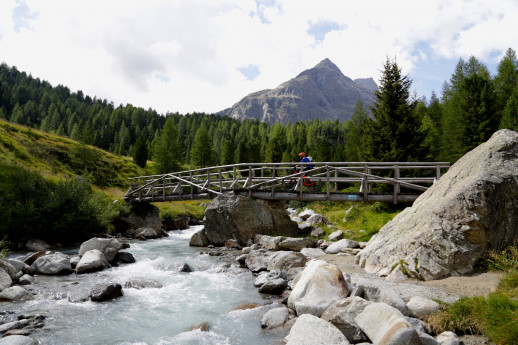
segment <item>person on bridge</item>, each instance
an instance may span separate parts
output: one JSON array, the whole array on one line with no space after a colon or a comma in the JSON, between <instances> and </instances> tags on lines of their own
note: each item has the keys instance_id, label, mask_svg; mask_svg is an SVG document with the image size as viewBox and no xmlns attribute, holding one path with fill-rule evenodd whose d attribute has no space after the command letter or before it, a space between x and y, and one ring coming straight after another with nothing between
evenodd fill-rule
<instances>
[{"instance_id":1,"label":"person on bridge","mask_svg":"<svg viewBox=\"0 0 518 345\"><path fill-rule=\"evenodd\" d=\"M301 163L310 163L311 161L306 155L304 152L301 152L299 155L300 158L301 156ZM313 169L313 165L306 165L302 167L302 171L304 171Z\"/></svg>"}]
</instances>

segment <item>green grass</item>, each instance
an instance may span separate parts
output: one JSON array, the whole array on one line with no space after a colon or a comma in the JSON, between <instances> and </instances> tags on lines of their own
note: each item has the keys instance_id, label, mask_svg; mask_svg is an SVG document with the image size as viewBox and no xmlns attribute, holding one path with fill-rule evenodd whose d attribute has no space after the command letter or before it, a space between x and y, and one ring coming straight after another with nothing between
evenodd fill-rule
<instances>
[{"instance_id":1,"label":"green grass","mask_svg":"<svg viewBox=\"0 0 518 345\"><path fill-rule=\"evenodd\" d=\"M305 207L312 209L321 214L333 223L335 228L323 227L327 235L337 230L342 230L346 237L358 241L367 241L384 226L388 222L394 218L404 208L400 205L393 205L382 203L344 202L313 202L308 204L298 204L294 203L291 205L302 211Z\"/></svg>"},{"instance_id":2,"label":"green grass","mask_svg":"<svg viewBox=\"0 0 518 345\"><path fill-rule=\"evenodd\" d=\"M463 298L452 304L443 304L440 312L430 316L427 320L434 332L439 333L446 330L453 331L459 334L480 334L486 336L493 342L500 345L518 344L518 248L515 244L505 249L489 253L486 267L492 270L508 272L499 283L497 290L486 297Z\"/></svg>"},{"instance_id":3,"label":"green grass","mask_svg":"<svg viewBox=\"0 0 518 345\"><path fill-rule=\"evenodd\" d=\"M200 201L187 200L183 201L161 202L152 203L159 208L161 217L167 220L173 220L179 217L184 216L188 216L192 218L198 219L202 219L204 215L205 210L205 206L210 201Z\"/></svg>"}]
</instances>

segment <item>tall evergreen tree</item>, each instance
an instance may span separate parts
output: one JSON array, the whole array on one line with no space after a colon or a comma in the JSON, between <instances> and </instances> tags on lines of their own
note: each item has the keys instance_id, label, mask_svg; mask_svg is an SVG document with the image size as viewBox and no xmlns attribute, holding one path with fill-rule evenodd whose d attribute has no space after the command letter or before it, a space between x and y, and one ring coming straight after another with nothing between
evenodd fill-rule
<instances>
[{"instance_id":1,"label":"tall evergreen tree","mask_svg":"<svg viewBox=\"0 0 518 345\"><path fill-rule=\"evenodd\" d=\"M153 159L156 163L157 169L157 173L170 173L179 170L181 159L181 154L177 131L173 123L173 118L168 117L161 133L155 145L154 150Z\"/></svg>"},{"instance_id":2,"label":"tall evergreen tree","mask_svg":"<svg viewBox=\"0 0 518 345\"><path fill-rule=\"evenodd\" d=\"M191 161L193 165L203 168L211 165L214 159L213 154L212 145L207 129L202 125L196 132L196 133L191 151Z\"/></svg>"},{"instance_id":3,"label":"tall evergreen tree","mask_svg":"<svg viewBox=\"0 0 518 345\"><path fill-rule=\"evenodd\" d=\"M508 100L501 119L500 128L504 128L513 130L518 132L518 86L515 91Z\"/></svg>"},{"instance_id":4,"label":"tall evergreen tree","mask_svg":"<svg viewBox=\"0 0 518 345\"><path fill-rule=\"evenodd\" d=\"M500 62L498 66L498 70L497 74L494 79L497 98L497 106L499 111L502 111L506 105L508 100L518 86L518 60L516 53L513 49L509 48L506 52L505 56Z\"/></svg>"},{"instance_id":5,"label":"tall evergreen tree","mask_svg":"<svg viewBox=\"0 0 518 345\"><path fill-rule=\"evenodd\" d=\"M344 153L347 160L353 162L362 161L363 153L362 143L365 130L365 126L369 119L368 115L367 110L360 99L356 104L354 110L350 123L350 130L347 136L346 144L344 149ZM340 155L335 155L336 157L340 157Z\"/></svg>"},{"instance_id":6,"label":"tall evergreen tree","mask_svg":"<svg viewBox=\"0 0 518 345\"><path fill-rule=\"evenodd\" d=\"M133 159L136 164L142 168L146 166L147 161L149 152L148 147L147 137L146 137L145 133L142 133L137 140L134 146L133 151Z\"/></svg>"},{"instance_id":7,"label":"tall evergreen tree","mask_svg":"<svg viewBox=\"0 0 518 345\"><path fill-rule=\"evenodd\" d=\"M363 141L365 145L365 158L374 161L413 161L418 160L423 156L419 149L424 139L424 134L421 130L421 123L414 110L416 106L416 100L412 99L410 95L411 80L407 76L403 76L396 62L387 58L380 82L380 90L375 92L375 99L371 109L374 119L367 122L366 130Z\"/></svg>"}]
</instances>

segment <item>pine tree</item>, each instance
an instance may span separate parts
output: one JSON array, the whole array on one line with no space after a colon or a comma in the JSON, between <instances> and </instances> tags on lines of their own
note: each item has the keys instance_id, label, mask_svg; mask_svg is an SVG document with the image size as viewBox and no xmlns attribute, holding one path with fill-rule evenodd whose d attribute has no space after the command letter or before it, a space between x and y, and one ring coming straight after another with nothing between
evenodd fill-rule
<instances>
[{"instance_id":1,"label":"pine tree","mask_svg":"<svg viewBox=\"0 0 518 345\"><path fill-rule=\"evenodd\" d=\"M508 100L501 119L500 128L504 128L513 130L518 132L518 87Z\"/></svg>"},{"instance_id":2,"label":"pine tree","mask_svg":"<svg viewBox=\"0 0 518 345\"><path fill-rule=\"evenodd\" d=\"M196 131L196 133L191 151L191 161L193 165L203 168L211 165L213 161L214 157L212 145L208 132L203 125Z\"/></svg>"},{"instance_id":3,"label":"pine tree","mask_svg":"<svg viewBox=\"0 0 518 345\"><path fill-rule=\"evenodd\" d=\"M498 66L498 72L494 80L497 97L497 106L499 111L502 111L506 105L508 100L518 86L518 61L516 53L513 49L509 48L506 52L505 56L500 62Z\"/></svg>"},{"instance_id":4,"label":"pine tree","mask_svg":"<svg viewBox=\"0 0 518 345\"><path fill-rule=\"evenodd\" d=\"M361 100L356 103L352 117L350 121L350 130L347 136L346 144L344 150L345 156L347 161L355 162L360 161L363 154L361 142L362 143L365 130L365 126L369 119L368 115L367 110L364 106Z\"/></svg>"},{"instance_id":5,"label":"pine tree","mask_svg":"<svg viewBox=\"0 0 518 345\"><path fill-rule=\"evenodd\" d=\"M147 161L149 152L148 151L148 144L146 136L142 133L138 138L133 149L133 159L136 164L142 168L146 166Z\"/></svg>"},{"instance_id":6,"label":"pine tree","mask_svg":"<svg viewBox=\"0 0 518 345\"><path fill-rule=\"evenodd\" d=\"M394 162L419 160L422 154L418 151L425 136L421 130L421 123L414 110L416 106L416 100L411 99L410 94L411 80L406 76L402 76L401 71L396 62L387 58L380 82L380 90L375 92L375 100L371 109L374 119L367 122L366 130L363 141L365 145L365 159L375 161L389 161Z\"/></svg>"},{"instance_id":7,"label":"pine tree","mask_svg":"<svg viewBox=\"0 0 518 345\"><path fill-rule=\"evenodd\" d=\"M153 159L156 163L157 173L168 173L178 171L180 167L181 158L181 154L177 131L174 125L171 117L168 117L162 131L155 144L154 148Z\"/></svg>"}]
</instances>

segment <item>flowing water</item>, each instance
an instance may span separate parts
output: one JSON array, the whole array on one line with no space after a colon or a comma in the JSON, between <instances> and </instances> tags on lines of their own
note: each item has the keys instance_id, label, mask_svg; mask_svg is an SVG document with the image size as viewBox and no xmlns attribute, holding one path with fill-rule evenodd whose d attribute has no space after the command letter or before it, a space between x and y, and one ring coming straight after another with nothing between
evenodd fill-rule
<instances>
[{"instance_id":1,"label":"flowing water","mask_svg":"<svg viewBox=\"0 0 518 345\"><path fill-rule=\"evenodd\" d=\"M235 260L230 268L224 258L200 254L200 248L189 247L188 242L191 236L199 227L194 226L187 230L170 232L170 237L142 242L132 242L130 248L125 250L133 254L138 262L108 269L98 273L57 277L38 276L34 285L26 286L36 293L35 300L21 303L0 303L0 308L20 314L42 314L46 316L45 326L31 335L43 344L82 344L155 345L178 344L245 344L249 345L272 344L283 337L285 333L268 333L261 330L260 321L262 316L269 308L280 306L271 299L258 293L253 284L254 277L249 271L237 267ZM159 281L164 287L140 289L124 288L124 296L111 301L99 303L89 301L75 302L88 294L92 286L102 282L115 282L121 284L133 277L144 277ZM243 303L260 303L260 307L243 310L232 310ZM210 331L190 330L193 326L205 322L210 323ZM190 273L179 273L179 267L185 262L195 270ZM77 248L70 253L77 254Z\"/></svg>"}]
</instances>

